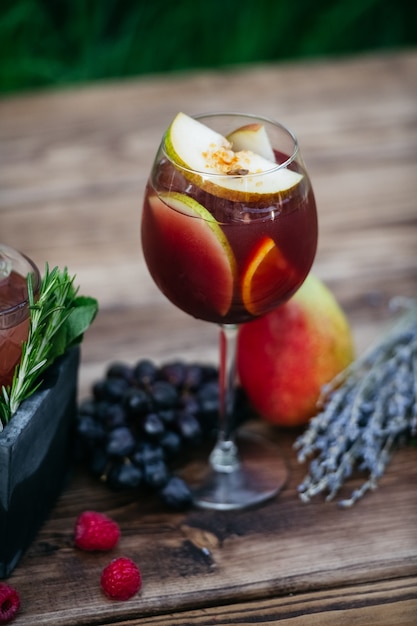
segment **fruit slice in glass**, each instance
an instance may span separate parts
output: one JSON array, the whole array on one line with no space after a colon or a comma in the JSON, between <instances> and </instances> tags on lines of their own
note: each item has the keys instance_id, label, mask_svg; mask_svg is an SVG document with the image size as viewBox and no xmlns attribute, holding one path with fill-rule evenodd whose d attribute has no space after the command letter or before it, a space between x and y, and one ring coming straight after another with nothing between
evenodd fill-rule
<instances>
[{"instance_id":1,"label":"fruit slice in glass","mask_svg":"<svg viewBox=\"0 0 417 626\"><path fill-rule=\"evenodd\" d=\"M288 289L293 283L295 275L295 271L273 239L268 236L264 236L257 244L255 249L250 257L242 279L242 299L246 308L252 315L256 316L260 315L266 311L271 300L276 297L277 292L286 293Z\"/></svg>"},{"instance_id":2,"label":"fruit slice in glass","mask_svg":"<svg viewBox=\"0 0 417 626\"><path fill-rule=\"evenodd\" d=\"M209 211L193 198L178 192L168 192L149 196L149 207L144 218L143 228L149 233L144 247L147 258L155 260L150 262L150 269L155 281L165 295L177 306L197 317L201 317L201 311L210 318L221 318L227 314L232 302L236 269L236 263L232 249L219 224Z\"/></svg>"},{"instance_id":3,"label":"fruit slice in glass","mask_svg":"<svg viewBox=\"0 0 417 626\"><path fill-rule=\"evenodd\" d=\"M256 203L270 201L274 203L279 195L280 202L285 198L291 196L303 178L303 174L288 167L286 161L278 166L275 160L271 161L260 154L248 149L234 151L228 139L199 121L183 114L179 113L170 126L164 139L164 149L168 158L180 167L184 176L196 187L217 197L234 202Z\"/></svg>"}]
</instances>

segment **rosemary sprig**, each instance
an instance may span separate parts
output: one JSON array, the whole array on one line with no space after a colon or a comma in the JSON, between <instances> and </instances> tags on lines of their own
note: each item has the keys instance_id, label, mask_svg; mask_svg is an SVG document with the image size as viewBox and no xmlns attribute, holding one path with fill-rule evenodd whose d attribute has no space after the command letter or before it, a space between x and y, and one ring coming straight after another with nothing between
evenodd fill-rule
<instances>
[{"instance_id":1,"label":"rosemary sprig","mask_svg":"<svg viewBox=\"0 0 417 626\"><path fill-rule=\"evenodd\" d=\"M350 497L339 501L341 507L350 507L368 491L376 488L378 481L383 474L401 437L408 438L417 434L417 301L410 301L409 309L375 346L355 361L325 389L321 411L310 422L306 430L295 442L299 461L304 462L309 457L313 457L308 473L299 487L300 498L306 502L319 493L327 493L326 500L332 500L355 470L367 473L368 477L359 488L353 491Z\"/></svg>"},{"instance_id":2,"label":"rosemary sprig","mask_svg":"<svg viewBox=\"0 0 417 626\"><path fill-rule=\"evenodd\" d=\"M56 266L51 272L47 264L42 280L38 298L34 297L31 275L28 276L28 292L30 312L30 322L28 340L23 344L20 364L16 367L11 387L2 387L0 399L0 432L15 413L23 400L32 394L42 383L40 376L49 366L71 346L81 342L83 334L95 317L98 307L97 302L94 298L78 296L78 289L74 285L75 276L71 277L67 269L61 270Z\"/></svg>"}]
</instances>

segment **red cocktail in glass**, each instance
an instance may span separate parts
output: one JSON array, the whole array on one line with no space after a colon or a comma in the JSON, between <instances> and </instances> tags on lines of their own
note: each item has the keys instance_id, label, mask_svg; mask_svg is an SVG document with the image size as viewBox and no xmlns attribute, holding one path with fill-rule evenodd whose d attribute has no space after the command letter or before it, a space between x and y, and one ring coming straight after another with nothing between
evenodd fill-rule
<instances>
[{"instance_id":1,"label":"red cocktail in glass","mask_svg":"<svg viewBox=\"0 0 417 626\"><path fill-rule=\"evenodd\" d=\"M265 314L290 298L302 284L313 263L317 244L317 215L312 189L295 136L281 125L268 120L240 114L218 114L194 119L179 113L166 133L158 153L146 188L142 220L142 246L149 270L156 284L172 303L194 317L219 324L221 328L220 398L221 402L219 439L211 456L212 471L207 485L196 493L196 503L202 506L221 509L240 508L260 501L276 493L283 480L281 476L274 484L274 468L269 461L267 485L261 475L262 453L256 444L250 455L257 459L256 480L249 474L237 449L231 419L234 377L234 350L238 325Z\"/></svg>"}]
</instances>

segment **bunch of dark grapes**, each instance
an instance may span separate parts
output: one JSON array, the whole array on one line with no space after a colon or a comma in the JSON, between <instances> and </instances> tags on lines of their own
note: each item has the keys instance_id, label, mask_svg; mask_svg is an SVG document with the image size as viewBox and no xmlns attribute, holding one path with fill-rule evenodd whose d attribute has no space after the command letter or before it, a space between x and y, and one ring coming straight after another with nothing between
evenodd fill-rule
<instances>
[{"instance_id":1,"label":"bunch of dark grapes","mask_svg":"<svg viewBox=\"0 0 417 626\"><path fill-rule=\"evenodd\" d=\"M160 496L163 502L171 508L184 509L191 503L191 493L189 487L175 472L184 462L191 451L214 434L217 422L219 398L218 371L214 366L177 361L158 366L150 360L143 359L133 366L122 363L112 363L103 377L92 386L92 397L82 402L79 407L77 429L78 449L93 474L103 480L113 489L134 488L144 487ZM239 396L239 404L245 405L243 397Z\"/></svg>"}]
</instances>

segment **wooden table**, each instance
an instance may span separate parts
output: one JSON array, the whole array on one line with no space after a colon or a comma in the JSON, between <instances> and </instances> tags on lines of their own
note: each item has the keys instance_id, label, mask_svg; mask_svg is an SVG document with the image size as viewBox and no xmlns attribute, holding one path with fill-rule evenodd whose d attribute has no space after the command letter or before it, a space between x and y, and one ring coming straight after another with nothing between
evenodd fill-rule
<instances>
[{"instance_id":1,"label":"wooden table","mask_svg":"<svg viewBox=\"0 0 417 626\"><path fill-rule=\"evenodd\" d=\"M144 185L161 131L179 109L190 113L223 109L257 112L282 120L298 134L314 186L319 209L320 241L314 271L331 287L350 319L359 353L382 333L389 321L388 301L394 296L416 296L417 280L417 52L308 63L238 67L218 71L143 78L64 91L11 97L0 102L0 240L25 251L43 268L46 261L75 273L82 292L99 298L101 312L85 338L80 375L80 398L88 395L92 382L103 374L107 363L117 359L134 362L145 355L161 363L175 356L216 362L216 328L185 316L165 301L149 278L140 249L139 222ZM295 433L272 431L287 458L291 472L289 484L276 500L256 510L234 513L213 513L194 510L173 515L154 501L127 493L113 493L78 468L36 539L10 578L21 594L22 609L14 624L63 626L87 624L151 625L210 624L360 625L409 626L417 623L417 450L406 447L397 452L378 489L347 511L319 498L308 505L300 502L295 491L307 468L299 465L292 447ZM72 548L72 531L75 518L86 507L105 511L120 523L123 537L115 553L133 557L141 566L144 582L141 594L126 603L106 601L99 588L99 577L110 556L86 554Z\"/></svg>"}]
</instances>

